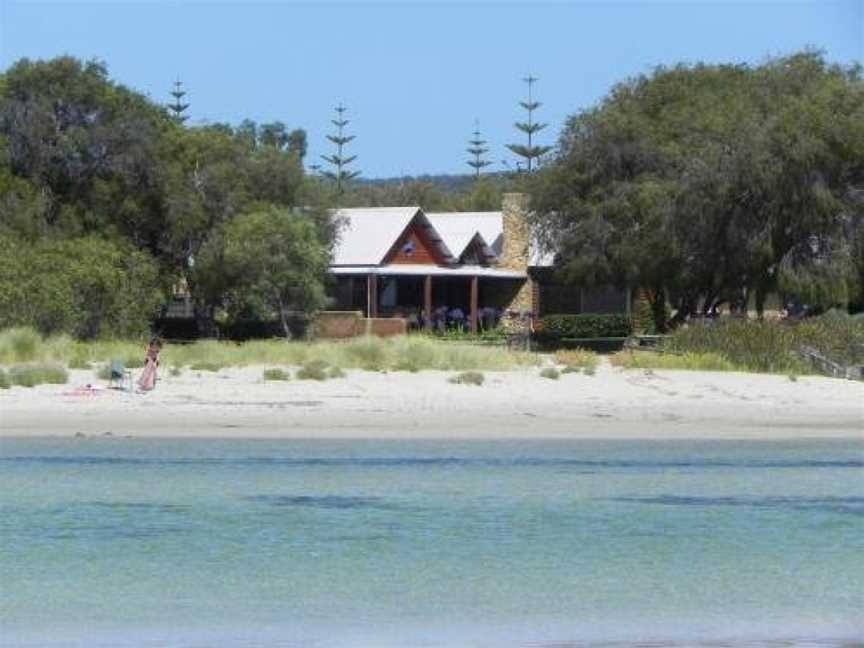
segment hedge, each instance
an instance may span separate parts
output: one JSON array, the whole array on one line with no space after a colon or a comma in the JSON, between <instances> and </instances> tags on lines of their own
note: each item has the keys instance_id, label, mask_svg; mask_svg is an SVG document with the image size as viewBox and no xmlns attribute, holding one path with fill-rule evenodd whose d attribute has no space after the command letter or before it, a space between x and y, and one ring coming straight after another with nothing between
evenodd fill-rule
<instances>
[{"instance_id":1,"label":"hedge","mask_svg":"<svg viewBox=\"0 0 864 648\"><path fill-rule=\"evenodd\" d=\"M623 314L598 314L586 313L574 315L563 314L547 315L539 319L535 335L538 339L551 342L568 338L620 338L629 337L633 332L633 326L631 318Z\"/></svg>"}]
</instances>

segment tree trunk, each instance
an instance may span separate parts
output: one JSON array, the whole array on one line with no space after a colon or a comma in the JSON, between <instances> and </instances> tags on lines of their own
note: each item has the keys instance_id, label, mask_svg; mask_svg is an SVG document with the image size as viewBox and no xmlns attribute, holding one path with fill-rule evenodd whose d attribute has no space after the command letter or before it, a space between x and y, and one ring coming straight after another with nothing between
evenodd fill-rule
<instances>
[{"instance_id":1,"label":"tree trunk","mask_svg":"<svg viewBox=\"0 0 864 648\"><path fill-rule=\"evenodd\" d=\"M682 295L678 301L678 308L676 313L669 324L671 328L675 328L686 321L691 315L695 314L697 300L691 295Z\"/></svg>"},{"instance_id":2,"label":"tree trunk","mask_svg":"<svg viewBox=\"0 0 864 648\"><path fill-rule=\"evenodd\" d=\"M281 299L278 299L278 307L280 318L280 322L286 339L292 339L292 334L290 328L288 324L288 313L284 303Z\"/></svg>"},{"instance_id":3,"label":"tree trunk","mask_svg":"<svg viewBox=\"0 0 864 648\"><path fill-rule=\"evenodd\" d=\"M764 309L767 296L767 291L764 285L758 284L755 290L755 295L754 299L757 316L760 320L764 319Z\"/></svg>"},{"instance_id":4,"label":"tree trunk","mask_svg":"<svg viewBox=\"0 0 864 648\"><path fill-rule=\"evenodd\" d=\"M664 288L658 287L653 290L648 292L648 297L656 334L663 334L667 332L666 305L666 298Z\"/></svg>"}]
</instances>

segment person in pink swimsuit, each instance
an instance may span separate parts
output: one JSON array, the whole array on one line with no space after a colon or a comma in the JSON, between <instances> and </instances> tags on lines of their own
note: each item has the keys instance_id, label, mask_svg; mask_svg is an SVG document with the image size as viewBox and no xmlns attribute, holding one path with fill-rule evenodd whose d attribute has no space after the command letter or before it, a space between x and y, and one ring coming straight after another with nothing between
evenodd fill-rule
<instances>
[{"instance_id":1,"label":"person in pink swimsuit","mask_svg":"<svg viewBox=\"0 0 864 648\"><path fill-rule=\"evenodd\" d=\"M141 375L138 381L139 388L143 391L149 391L154 389L157 381L157 370L159 363L159 356L163 346L161 341L158 337L154 337L150 342L146 350L145 365Z\"/></svg>"}]
</instances>

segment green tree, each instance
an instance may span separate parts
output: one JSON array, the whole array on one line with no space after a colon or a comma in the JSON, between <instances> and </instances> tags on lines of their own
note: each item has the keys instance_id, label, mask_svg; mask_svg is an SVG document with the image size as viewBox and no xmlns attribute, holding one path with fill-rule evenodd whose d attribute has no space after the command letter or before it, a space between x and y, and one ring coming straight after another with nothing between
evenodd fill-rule
<instances>
[{"instance_id":1,"label":"green tree","mask_svg":"<svg viewBox=\"0 0 864 648\"><path fill-rule=\"evenodd\" d=\"M534 122L533 113L542 106L542 103L533 99L533 85L540 79L530 75L522 80L528 85L528 93L527 100L518 103L527 112L527 122L515 122L515 127L527 136L527 144L510 144L506 147L525 160L527 171L531 172L533 162L553 149L549 146L542 146L534 143L534 136L546 127L546 123Z\"/></svg>"},{"instance_id":2,"label":"green tree","mask_svg":"<svg viewBox=\"0 0 864 648\"><path fill-rule=\"evenodd\" d=\"M174 88L170 93L174 101L167 105L172 117L177 123L181 124L185 123L189 116L184 114L191 104L183 102L186 92L183 88L183 83L178 79L174 84Z\"/></svg>"},{"instance_id":3,"label":"green tree","mask_svg":"<svg viewBox=\"0 0 864 648\"><path fill-rule=\"evenodd\" d=\"M84 339L100 337L122 337L144 334L164 301L157 265L150 255L125 244L92 237L62 240L48 240L32 243L14 237L0 236L0 328L11 326L32 326L44 334L66 333Z\"/></svg>"},{"instance_id":4,"label":"green tree","mask_svg":"<svg viewBox=\"0 0 864 648\"><path fill-rule=\"evenodd\" d=\"M469 146L466 150L472 157L466 163L474 169L475 178L479 179L480 175L482 169L491 164L488 160L484 159L484 155L489 151L486 140L482 139L479 129L475 123L475 130L471 139L469 139Z\"/></svg>"},{"instance_id":5,"label":"green tree","mask_svg":"<svg viewBox=\"0 0 864 648\"><path fill-rule=\"evenodd\" d=\"M302 213L272 207L267 209L244 214L233 220L225 229L223 258L227 273L235 283L236 290L241 291L247 299L257 300L278 317L286 337L290 337L289 318L292 311L312 312L322 307L326 302L325 285L330 257L330 250L326 242L321 240L321 232L314 218Z\"/></svg>"},{"instance_id":6,"label":"green tree","mask_svg":"<svg viewBox=\"0 0 864 648\"><path fill-rule=\"evenodd\" d=\"M334 167L334 171L325 171L324 175L335 182L337 193L341 194L349 181L360 175L360 171L346 169L358 157L354 155L345 155L343 151L345 146L355 139L355 135L345 135L344 128L351 122L344 117L347 108L340 103L335 109L337 116L331 122L338 129L334 135L327 135L327 139L337 147L334 154L321 156L323 159Z\"/></svg>"},{"instance_id":7,"label":"green tree","mask_svg":"<svg viewBox=\"0 0 864 648\"><path fill-rule=\"evenodd\" d=\"M65 236L119 233L129 237L137 246L156 251L164 219L160 182L161 169L160 144L163 134L177 127L164 110L143 96L108 80L105 64L97 62L82 63L69 56L46 61L31 61L24 59L14 64L4 73L0 90L0 137L4 138L9 173L30 183L44 203L44 209L33 212L44 224L33 224L38 229L44 226Z\"/></svg>"},{"instance_id":8,"label":"green tree","mask_svg":"<svg viewBox=\"0 0 864 648\"><path fill-rule=\"evenodd\" d=\"M807 51L757 66L703 65L659 68L652 74L618 84L599 106L570 117L562 135L557 158L532 180L537 226L546 244L558 251L564 276L574 281L627 283L645 288L653 298L660 331L667 296L678 310L673 324L726 303L741 310L754 299L760 313L767 292L779 289L805 295L826 307L849 299L850 216L856 209L850 196L864 181L864 91L860 68L829 65L818 52Z\"/></svg>"}]
</instances>

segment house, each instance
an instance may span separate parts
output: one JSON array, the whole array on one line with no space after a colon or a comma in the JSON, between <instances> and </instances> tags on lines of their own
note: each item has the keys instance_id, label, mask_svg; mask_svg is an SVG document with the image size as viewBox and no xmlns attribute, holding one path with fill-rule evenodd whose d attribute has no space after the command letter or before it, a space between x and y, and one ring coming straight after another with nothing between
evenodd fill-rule
<instances>
[{"instance_id":1,"label":"house","mask_svg":"<svg viewBox=\"0 0 864 648\"><path fill-rule=\"evenodd\" d=\"M542 254L533 243L527 218L528 198L525 194L504 193L501 212L427 212L416 206L339 209L336 214L341 223L340 235L330 270L335 278L333 310L361 310L367 318L402 317L429 327L443 310L464 314L466 328L475 333L483 324L502 317L525 322L547 313L629 312L629 296L623 292L610 289L586 290L558 284L554 278L553 255Z\"/></svg>"}]
</instances>

